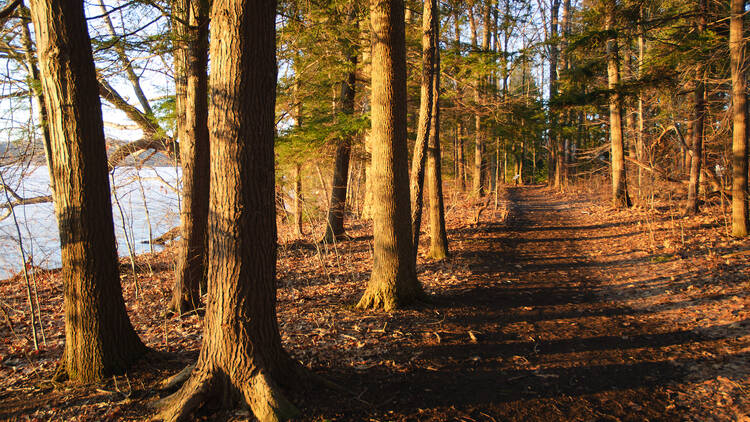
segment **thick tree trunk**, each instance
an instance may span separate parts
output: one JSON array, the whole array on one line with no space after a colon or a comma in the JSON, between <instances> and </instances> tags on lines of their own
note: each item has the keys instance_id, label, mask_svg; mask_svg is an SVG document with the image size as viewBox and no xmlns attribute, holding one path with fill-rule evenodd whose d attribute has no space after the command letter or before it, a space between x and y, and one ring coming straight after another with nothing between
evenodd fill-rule
<instances>
[{"instance_id":1,"label":"thick tree trunk","mask_svg":"<svg viewBox=\"0 0 750 422\"><path fill-rule=\"evenodd\" d=\"M617 208L632 206L628 193L626 179L626 170L624 160L624 148L622 114L622 100L619 92L620 76L617 38L611 37L607 41L608 87L610 91L609 100L612 179L612 205ZM606 28L611 31L614 27L614 3L609 1L606 14Z\"/></svg>"},{"instance_id":2,"label":"thick tree trunk","mask_svg":"<svg viewBox=\"0 0 750 422\"><path fill-rule=\"evenodd\" d=\"M360 308L382 308L389 310L421 298L424 294L417 278L411 238L408 163L408 153L406 141L406 56L403 0L370 0L371 25L373 32L372 61L372 125L371 142L372 146L371 185L373 192L372 207L374 239L374 260L372 274L366 290L358 304Z\"/></svg>"},{"instance_id":3,"label":"thick tree trunk","mask_svg":"<svg viewBox=\"0 0 750 422\"><path fill-rule=\"evenodd\" d=\"M748 129L747 120L747 98L746 89L747 85L744 72L745 62L745 40L743 36L743 16L745 12L745 0L731 0L730 32L730 57L731 61L733 117L732 170L733 179L732 192L732 235L738 237L744 237L748 235L748 160L747 133Z\"/></svg>"},{"instance_id":4,"label":"thick tree trunk","mask_svg":"<svg viewBox=\"0 0 750 422\"><path fill-rule=\"evenodd\" d=\"M274 196L274 124L276 73L275 46L275 0L214 0L212 13L211 64L210 88L212 95L209 117L211 152L209 232L208 297L203 342L197 363L190 377L177 392L162 401L161 419L169 421L187 420L195 409L210 401L228 407L249 407L259 421L287 420L298 412L281 393L277 382L288 386L295 383L296 366L282 348L276 315L276 230Z\"/></svg>"},{"instance_id":5,"label":"thick tree trunk","mask_svg":"<svg viewBox=\"0 0 750 422\"><path fill-rule=\"evenodd\" d=\"M171 306L179 314L195 309L200 305L200 292L205 289L206 234L208 217L209 172L208 93L208 19L209 5L207 0L174 0L173 11L182 22L174 21L177 49L175 53L177 117L177 134L180 144L182 174L181 245ZM183 23L189 23L189 28Z\"/></svg>"},{"instance_id":6,"label":"thick tree trunk","mask_svg":"<svg viewBox=\"0 0 750 422\"><path fill-rule=\"evenodd\" d=\"M440 53L436 39L435 66L433 74L433 97L432 114L427 163L427 176L428 210L430 226L430 249L428 254L430 258L438 260L446 258L449 252L445 221L445 212L442 182L440 139L439 133L440 127L440 111L439 104L440 82ZM435 14L434 25L434 34L439 34L439 22L436 4L433 9Z\"/></svg>"},{"instance_id":7,"label":"thick tree trunk","mask_svg":"<svg viewBox=\"0 0 750 422\"><path fill-rule=\"evenodd\" d=\"M147 350L136 334L128 318L121 290L116 251L101 108L93 59L82 2L73 0L32 0L30 6L36 37L42 85L52 144L55 212L60 233L66 340L60 369L73 381L82 382L97 381L110 374L123 371Z\"/></svg>"},{"instance_id":8,"label":"thick tree trunk","mask_svg":"<svg viewBox=\"0 0 750 422\"><path fill-rule=\"evenodd\" d=\"M424 180L428 145L431 134L434 103L433 99L434 89L433 77L435 70L436 41L435 26L434 22L437 17L437 7L436 0L423 0L422 43L422 73L419 116L417 134L413 154L410 177L411 211L411 219L413 254L416 260L421 229Z\"/></svg>"}]
</instances>

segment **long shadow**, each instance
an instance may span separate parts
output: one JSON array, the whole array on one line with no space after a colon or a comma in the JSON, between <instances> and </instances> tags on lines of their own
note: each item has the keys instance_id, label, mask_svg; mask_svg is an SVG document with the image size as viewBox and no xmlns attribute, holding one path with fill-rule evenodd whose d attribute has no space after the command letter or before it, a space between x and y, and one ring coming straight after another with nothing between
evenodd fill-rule
<instances>
[{"instance_id":1,"label":"long shadow","mask_svg":"<svg viewBox=\"0 0 750 422\"><path fill-rule=\"evenodd\" d=\"M361 401L344 404L332 413L345 419L368 414L386 414L390 411L410 412L414 409L462 409L470 414L477 409L515 419L524 419L521 413L508 413L517 401L547 399L559 402L603 392L647 389L651 392L642 404L656 417L666 417L670 412L664 386L682 379L684 375L670 355L671 347L698 344L710 339L692 330L667 331L644 318L635 323L645 327L630 336L627 329L609 330L605 328L568 329L566 338L542 341L535 340L533 331L519 336L502 330L512 324L560 320L582 320L593 317L611 317L616 325L620 317L646 315L653 312L612 303L595 277L584 276L588 271L648 263L651 257L595 262L573 250L580 241L623 237L627 234L581 238L563 236L541 239L526 236L535 232L598 230L631 225L635 222L576 225L534 226L540 216L527 214L530 207L521 205L520 191L512 189L509 194L513 210L508 221L501 224L486 223L474 228L453 231L452 235L484 248L458 252L453 259L469 268L480 281L446 291L435 298L435 309L452 316L440 325L422 328L443 333L437 344L406 347L390 353L388 357L406 368L396 371L377 366L362 372L341 366L328 370L334 378L347 379L346 385L355 386ZM577 259L573 262L539 262L530 264L521 260L535 259L519 252L528 244L545 242L561 247L559 259ZM663 294L668 281L657 278L640 282L638 287L624 287L620 290L645 289L642 296ZM716 326L728 337L742 335L744 329L736 326ZM661 310L678 309L692 305L693 301L666 303ZM470 341L462 331L474 329L482 333L478 343ZM678 360L680 364L691 365L713 361L705 358ZM562 203L533 205L535 213L540 213ZM563 271L560 282L539 277ZM691 281L669 282L671 290ZM702 300L721 300L729 295L716 295ZM392 322L394 331L401 329L398 318ZM582 279L583 283L572 285L567 283ZM516 281L502 280L506 275ZM415 420L423 419L415 412Z\"/></svg>"}]
</instances>

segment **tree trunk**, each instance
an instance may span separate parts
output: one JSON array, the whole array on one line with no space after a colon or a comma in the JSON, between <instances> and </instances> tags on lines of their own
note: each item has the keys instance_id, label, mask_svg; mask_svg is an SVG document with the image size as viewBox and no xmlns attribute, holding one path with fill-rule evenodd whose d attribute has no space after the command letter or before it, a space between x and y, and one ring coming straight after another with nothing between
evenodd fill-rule
<instances>
[{"instance_id":1,"label":"tree trunk","mask_svg":"<svg viewBox=\"0 0 750 422\"><path fill-rule=\"evenodd\" d=\"M743 70L745 66L745 41L743 35L743 16L745 12L745 0L731 0L730 32L730 51L732 82L733 121L732 166L733 181L732 190L732 235L738 237L744 237L748 235L748 169L747 128L747 106L746 83L745 75Z\"/></svg>"},{"instance_id":2,"label":"tree trunk","mask_svg":"<svg viewBox=\"0 0 750 422\"><path fill-rule=\"evenodd\" d=\"M696 76L694 92L695 113L693 120L693 130L692 143L690 147L692 157L690 161L690 174L688 188L688 194L685 211L685 214L694 214L698 212L698 197L700 185L700 177L702 161L703 138L705 114L705 84L704 65L698 64L696 67ZM705 0L699 0L700 12L698 27L698 33L705 31L706 23L706 5Z\"/></svg>"},{"instance_id":3,"label":"tree trunk","mask_svg":"<svg viewBox=\"0 0 750 422\"><path fill-rule=\"evenodd\" d=\"M295 188L294 207L294 234L301 238L304 234L303 229L303 204L302 181L302 167L300 163L295 163L294 172L294 184Z\"/></svg>"},{"instance_id":4,"label":"tree trunk","mask_svg":"<svg viewBox=\"0 0 750 422\"><path fill-rule=\"evenodd\" d=\"M559 139L557 124L556 110L550 107L549 112L550 119L549 134L549 152L548 175L548 182L551 186L560 187L560 177L559 158L560 154ZM551 99L557 96L558 92L557 73L559 52L556 41L549 43L549 95ZM560 4L560 0L551 0L550 21L550 40L556 40L558 32L558 19Z\"/></svg>"},{"instance_id":5,"label":"tree trunk","mask_svg":"<svg viewBox=\"0 0 750 422\"><path fill-rule=\"evenodd\" d=\"M372 123L371 144L372 154L371 175L374 254L373 270L366 291L357 306L361 308L382 308L389 310L420 298L425 295L417 278L411 240L408 158L406 139L406 56L403 0L370 0L371 25L373 32L372 57Z\"/></svg>"},{"instance_id":6,"label":"tree trunk","mask_svg":"<svg viewBox=\"0 0 750 422\"><path fill-rule=\"evenodd\" d=\"M33 82L32 86L34 106L36 108L42 135L45 154L45 159L49 175L50 183L50 191L54 192L54 176L52 172L53 167L52 162L51 136L50 134L47 113L45 106L45 102L44 95L41 88L39 70L31 39L31 34L28 21L22 23L22 38L27 68L30 78Z\"/></svg>"},{"instance_id":7,"label":"tree trunk","mask_svg":"<svg viewBox=\"0 0 750 422\"><path fill-rule=\"evenodd\" d=\"M475 138L474 147L474 159L472 185L471 195L477 198L483 196L484 177L483 168L483 147L481 129L481 119L480 114L477 109L474 118L474 134ZM469 12L471 35L471 44L475 54L479 48L477 34L477 26L473 8L470 8ZM476 85L474 91L474 100L478 108L481 99L480 90L481 76L476 79Z\"/></svg>"},{"instance_id":8,"label":"tree trunk","mask_svg":"<svg viewBox=\"0 0 750 422\"><path fill-rule=\"evenodd\" d=\"M173 12L182 22L174 22L177 49L175 53L175 76L177 111L177 135L179 140L182 171L182 192L181 225L182 237L171 307L179 314L195 309L200 305L200 291L205 289L206 236L208 216L209 177L209 137L207 121L208 117L208 19L209 5L207 0L174 0Z\"/></svg>"},{"instance_id":9,"label":"tree trunk","mask_svg":"<svg viewBox=\"0 0 750 422\"><path fill-rule=\"evenodd\" d=\"M457 145L458 149L457 153L458 167L458 178L459 190L464 193L466 189L466 167L464 149L463 127L462 123L458 120L456 129L458 138L457 141Z\"/></svg>"},{"instance_id":10,"label":"tree trunk","mask_svg":"<svg viewBox=\"0 0 750 422\"><path fill-rule=\"evenodd\" d=\"M330 203L327 219L327 224L323 242L331 242L345 237L344 219L346 208L346 199L349 175L349 169L351 150L351 140L348 135L338 140L336 151ZM351 68L346 80L341 83L341 111L348 116L354 114L356 80L357 52L353 45L348 45L348 55ZM356 8L352 7L351 20L355 19Z\"/></svg>"},{"instance_id":11,"label":"tree trunk","mask_svg":"<svg viewBox=\"0 0 750 422\"><path fill-rule=\"evenodd\" d=\"M463 122L461 116L461 112L457 110L455 113L456 125L456 162L457 171L456 175L458 183L458 187L461 192L465 192L466 188L466 166L464 153ZM461 40L460 35L461 31L460 22L460 18L461 12L459 7L454 7L454 53L457 60L460 56L461 52ZM461 98L462 92L460 84L456 83L456 93L458 98Z\"/></svg>"},{"instance_id":12,"label":"tree trunk","mask_svg":"<svg viewBox=\"0 0 750 422\"><path fill-rule=\"evenodd\" d=\"M628 193L626 179L626 170L624 162L624 148L622 114L622 100L619 91L620 87L619 64L617 38L609 37L606 44L607 51L608 87L610 91L609 99L612 181L612 203L615 208L632 206ZM612 31L614 27L614 2L608 2L606 16L606 30Z\"/></svg>"},{"instance_id":13,"label":"tree trunk","mask_svg":"<svg viewBox=\"0 0 750 422\"><path fill-rule=\"evenodd\" d=\"M127 314L121 288L116 251L101 108L93 59L82 2L73 0L32 0L30 6L36 36L42 86L49 123L55 191L53 195L57 220L60 233L66 340L60 368L71 380L85 383L99 380L110 374L124 371L132 362L147 350L134 331Z\"/></svg>"},{"instance_id":14,"label":"tree trunk","mask_svg":"<svg viewBox=\"0 0 750 422\"><path fill-rule=\"evenodd\" d=\"M424 180L428 145L431 134L434 103L433 99L436 46L435 37L436 37L434 20L437 19L437 9L436 0L423 0L422 45L422 73L419 116L417 134L413 153L410 185L411 203L411 218L413 253L415 260L417 255L421 228Z\"/></svg>"},{"instance_id":15,"label":"tree trunk","mask_svg":"<svg viewBox=\"0 0 750 422\"><path fill-rule=\"evenodd\" d=\"M276 230L274 196L274 140L276 68L275 51L275 0L215 0L212 9L211 66L210 85L212 100L209 110L209 125L211 129L211 194L209 220L208 301L205 319L204 338L198 360L190 377L178 391L162 401L162 419L169 421L190 419L191 412L205 403L216 400L225 407L249 407L259 421L280 421L291 417L298 412L280 392L277 382L288 386L295 383L296 366L282 348L276 315Z\"/></svg>"},{"instance_id":16,"label":"tree trunk","mask_svg":"<svg viewBox=\"0 0 750 422\"><path fill-rule=\"evenodd\" d=\"M433 259L439 260L448 257L448 243L445 222L445 211L442 185L440 139L439 133L440 123L439 95L440 91L440 54L437 36L439 32L439 21L437 3L432 8L435 16L433 20L435 37L435 65L433 73L433 97L432 114L427 163L427 189L428 195L430 230L430 248L428 256Z\"/></svg>"}]
</instances>

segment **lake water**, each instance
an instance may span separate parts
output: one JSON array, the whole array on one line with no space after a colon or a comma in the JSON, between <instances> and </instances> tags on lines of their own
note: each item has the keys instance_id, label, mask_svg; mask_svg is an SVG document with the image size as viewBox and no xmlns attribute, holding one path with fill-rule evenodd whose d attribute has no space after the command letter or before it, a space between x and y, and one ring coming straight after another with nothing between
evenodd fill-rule
<instances>
[{"instance_id":1,"label":"lake water","mask_svg":"<svg viewBox=\"0 0 750 422\"><path fill-rule=\"evenodd\" d=\"M176 189L180 170L172 167L143 168L139 170L133 167L117 168L114 176L113 213L118 252L121 257L129 254L128 240L136 253L150 252L149 227L153 237L157 237L179 224L179 199ZM23 248L27 257L32 255L34 265L46 268L57 268L61 266L59 235L52 203L17 206L15 211L21 230ZM44 167L23 170L17 167L5 167L0 169L7 184L24 198L50 194L48 169ZM0 279L4 279L17 273L22 269L18 235L12 216L0 221ZM0 203L6 203L6 197L0 190ZM154 245L154 251L160 246Z\"/></svg>"}]
</instances>

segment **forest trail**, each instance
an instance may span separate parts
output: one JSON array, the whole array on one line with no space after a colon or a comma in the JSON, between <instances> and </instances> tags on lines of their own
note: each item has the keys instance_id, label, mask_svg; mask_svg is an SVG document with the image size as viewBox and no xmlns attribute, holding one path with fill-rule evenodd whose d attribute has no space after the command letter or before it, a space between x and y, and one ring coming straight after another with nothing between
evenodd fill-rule
<instances>
[{"instance_id":1,"label":"forest trail","mask_svg":"<svg viewBox=\"0 0 750 422\"><path fill-rule=\"evenodd\" d=\"M468 277L446 288L429 288L438 303L430 320L418 324L410 318L393 317L388 323L392 333L422 331L422 340L389 349L387 367L374 367L343 381L371 406L344 409L339 401L334 408L320 409L326 418L348 420L368 416L373 420L456 420L475 421L516 420L746 420L749 408L748 386L749 349L747 296L739 284L736 291L713 294L698 268L687 260L652 253L645 244L655 235L638 219L609 221L593 215L599 206L586 199L561 199L542 187L509 188L505 202L510 211L505 221L485 221L476 226L450 232L455 248L452 269L466 268ZM734 316L736 322L708 321L703 313ZM422 269L429 274L432 263Z\"/></svg>"},{"instance_id":2,"label":"forest trail","mask_svg":"<svg viewBox=\"0 0 750 422\"><path fill-rule=\"evenodd\" d=\"M589 421L644 420L747 421L750 410L750 263L748 244L722 238L704 226L712 216L678 219L671 210L613 210L586 195L561 195L540 186L507 188L499 208L487 207L476 224L470 224L476 205L455 193L446 207L452 258L437 262L419 258L419 276L432 302L390 312L355 310L353 304L360 298L371 268L371 230L366 222L352 222L348 229L353 238L325 251L303 240L279 246L277 308L282 342L291 355L316 373L349 390L348 394L321 388L305 388L289 393L306 421ZM123 285L133 324L148 346L174 357L165 363L146 362L127 374L93 386L55 385L49 382L64 341L58 271L51 272L39 284L48 322L50 347L33 356L25 351L23 312L11 313L20 337L4 331L5 348L0 348L0 420L150 420L152 399L165 396L158 383L194 361L200 348L202 323L198 315L162 318L173 284L173 248L162 254L138 256L143 292L136 300L134 283L126 281ZM248 411L217 412L211 408L196 416L196 420L247 421ZM12 281L0 284L0 293L13 309L24 309L24 296Z\"/></svg>"}]
</instances>

